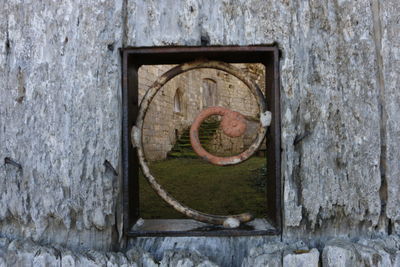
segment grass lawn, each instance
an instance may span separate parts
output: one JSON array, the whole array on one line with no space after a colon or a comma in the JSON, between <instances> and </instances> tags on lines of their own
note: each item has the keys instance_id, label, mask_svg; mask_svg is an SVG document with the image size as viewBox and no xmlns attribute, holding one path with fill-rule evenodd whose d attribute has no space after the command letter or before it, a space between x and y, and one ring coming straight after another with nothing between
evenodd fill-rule
<instances>
[{"instance_id":1,"label":"grass lawn","mask_svg":"<svg viewBox=\"0 0 400 267\"><path fill-rule=\"evenodd\" d=\"M265 177L261 173L261 168L265 167L266 159L263 157L252 157L252 158L238 165L223 167L215 166L200 159L172 159L151 163L150 168L152 173L165 190L166 190L175 198L182 203L190 207L203 212L222 215L235 214L245 212L251 212L257 217L264 217L266 200L265 189L259 185ZM140 174L139 182L140 184L140 207L141 217L147 219L163 218L176 219L185 218L162 200L152 189L142 174Z\"/></svg>"}]
</instances>

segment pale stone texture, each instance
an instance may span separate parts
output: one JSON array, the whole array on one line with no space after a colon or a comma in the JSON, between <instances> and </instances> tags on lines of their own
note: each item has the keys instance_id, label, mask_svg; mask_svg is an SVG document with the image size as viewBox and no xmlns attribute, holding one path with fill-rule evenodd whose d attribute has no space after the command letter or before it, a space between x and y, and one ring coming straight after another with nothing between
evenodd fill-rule
<instances>
[{"instance_id":1,"label":"pale stone texture","mask_svg":"<svg viewBox=\"0 0 400 267\"><path fill-rule=\"evenodd\" d=\"M400 37L399 39L400 26L399 22L400 16L400 4L396 1L377 1L376 5L376 23L381 36L377 40L377 50L381 57L379 78L382 94L382 98L383 126L385 127L383 132L384 160L382 168L387 181L387 206L386 214L388 218L392 220L393 230L400 235L400 137L400 122L399 118L400 110L400 92L399 88L400 82Z\"/></svg>"},{"instance_id":2,"label":"pale stone texture","mask_svg":"<svg viewBox=\"0 0 400 267\"><path fill-rule=\"evenodd\" d=\"M198 253L194 251L193 252L187 251L167 251L164 253L164 257L159 266L162 267L176 266L177 267L190 267L194 266L203 267L215 267L219 266L211 262L206 258Z\"/></svg>"},{"instance_id":3,"label":"pale stone texture","mask_svg":"<svg viewBox=\"0 0 400 267\"><path fill-rule=\"evenodd\" d=\"M188 267L192 266L207 267L217 267L218 265L214 263L204 256L195 251L187 251L183 250L175 251L166 251L160 262L155 261L152 256L138 248L132 248L124 253L118 252L102 252L94 250L83 250L76 252L60 247L55 247L39 245L29 240L15 240L11 241L4 238L0 238L0 267L11 266L63 266L67 267L112 266L116 266L135 267L139 266L150 267L162 267L173 266Z\"/></svg>"},{"instance_id":4,"label":"pale stone texture","mask_svg":"<svg viewBox=\"0 0 400 267\"><path fill-rule=\"evenodd\" d=\"M127 45L136 46L181 45L245 45L278 43L282 51L281 68L282 170L284 184L284 236L289 238L303 235L311 231L312 236L323 236L329 233L354 236L376 230L385 232L388 222L385 212L382 208L385 188L385 177L381 178L381 169L385 169L381 161L382 136L389 131L382 122L380 108L383 104L378 75L379 71L376 39L388 42L376 34L374 21L375 12L371 1L200 1L133 1L128 1ZM400 199L398 192L399 175L394 166L389 182L394 185L389 197L390 205ZM394 10L391 14L384 13L392 26L397 18ZM293 140L302 135L307 136L295 146ZM392 69L390 73L396 74L395 64L388 64ZM398 50L391 50L394 59ZM386 1L385 6L392 2L394 6L396 1ZM398 85L393 81L393 91ZM392 113L393 118L397 118L398 114ZM390 136L396 137L395 130ZM389 213L395 215L398 210Z\"/></svg>"},{"instance_id":5,"label":"pale stone texture","mask_svg":"<svg viewBox=\"0 0 400 267\"><path fill-rule=\"evenodd\" d=\"M364 266L383 266L387 267L396 266L400 266L400 240L398 236L390 236L386 238L373 240L369 239L363 239L355 243L343 240L335 239L328 242L323 250L322 257L322 265L328 267L340 266L341 267Z\"/></svg>"},{"instance_id":6,"label":"pale stone texture","mask_svg":"<svg viewBox=\"0 0 400 267\"><path fill-rule=\"evenodd\" d=\"M284 52L290 50L293 56L287 55L291 65L287 70L284 62L282 68L283 101L282 116L282 129L285 189L285 226L290 227L301 226L304 232L320 228L320 232L328 232L333 228L337 234L343 233L356 234L358 228L367 225L377 225L381 210L379 191L381 182L379 168L380 145L379 132L378 93L375 76L376 64L369 64L375 61L374 44L372 36L370 3L362 2L315 2L309 3L300 1L296 8L298 12L294 18L293 47L283 47ZM293 138L304 133L309 134L297 146L293 146ZM293 197L297 204L288 207ZM297 214L299 207L302 212Z\"/></svg>"},{"instance_id":7,"label":"pale stone texture","mask_svg":"<svg viewBox=\"0 0 400 267\"><path fill-rule=\"evenodd\" d=\"M317 249L314 248L306 252L296 253L286 253L283 257L283 266L304 267L318 267L319 265L319 253Z\"/></svg>"},{"instance_id":8,"label":"pale stone texture","mask_svg":"<svg viewBox=\"0 0 400 267\"><path fill-rule=\"evenodd\" d=\"M261 246L250 249L248 256L242 261L241 267L248 267L252 266L256 267L260 266L271 267L282 267L282 263L283 251L286 246L284 243L268 243Z\"/></svg>"},{"instance_id":9,"label":"pale stone texture","mask_svg":"<svg viewBox=\"0 0 400 267\"><path fill-rule=\"evenodd\" d=\"M233 266L233 267L240 266L242 262L251 264L253 263L252 256L248 257L249 254L253 256L252 251L259 247L268 249L269 246L276 247L276 251L284 248L286 246L281 244L275 245L276 237L253 237L139 237L131 240L127 247L139 247L153 255L155 260L161 261L165 256L165 251L184 251L195 252L208 258L212 262L224 267ZM267 250L266 254L271 250Z\"/></svg>"},{"instance_id":10,"label":"pale stone texture","mask_svg":"<svg viewBox=\"0 0 400 267\"><path fill-rule=\"evenodd\" d=\"M362 239L356 242L336 239L328 241L322 253L322 260L319 256L320 252L315 248L309 249L304 242L287 243L259 238L234 238L230 237L220 238L200 238L196 243L195 238L173 238L157 239L163 242L152 243L161 247L151 247L152 253L147 252L141 248L134 245L127 251L119 252L108 252L84 249L73 251L57 245L50 246L43 245L27 240L10 240L6 238L0 238L0 267L11 266L124 266L141 266L145 267L170 266L198 266L249 267L268 266L272 267L317 266L359 267L368 266L396 267L400 266L400 238L396 236L390 236L379 239ZM152 237L135 243L145 241L150 246Z\"/></svg>"},{"instance_id":11,"label":"pale stone texture","mask_svg":"<svg viewBox=\"0 0 400 267\"><path fill-rule=\"evenodd\" d=\"M187 1L160 0L72 1L27 1L9 0L0 2L0 159L11 157L23 166L22 172L10 165L0 165L0 234L15 237L31 237L35 240L77 247L108 249L117 243L116 237L121 231L117 205L120 181L102 163L107 159L120 173L121 92L120 57L117 48L123 46L200 45L244 45L277 43L282 50L281 69L282 167L284 214L283 240L302 237L311 243L326 240L328 236L364 236L399 231L400 178L399 69L400 48L399 27L399 6L397 0L375 1L272 1L251 0ZM294 139L305 134L305 138L294 146ZM398 253L393 257L398 261Z\"/></svg>"},{"instance_id":12,"label":"pale stone texture","mask_svg":"<svg viewBox=\"0 0 400 267\"><path fill-rule=\"evenodd\" d=\"M123 0L102 2L94 1L1 1L0 38L0 150L1 163L5 157L10 157L22 165L22 172L10 165L0 164L0 231L1 235L32 237L33 239L70 245L108 249L115 244L113 237L119 188L119 180L103 164L106 159L118 170L120 162L121 100L121 80L119 48L122 44L123 28Z\"/></svg>"},{"instance_id":13,"label":"pale stone texture","mask_svg":"<svg viewBox=\"0 0 400 267\"><path fill-rule=\"evenodd\" d=\"M327 244L323 251L322 257L324 266L337 266L346 267L355 266L357 262L356 254L356 250L353 244L343 241L337 240L339 241L332 241Z\"/></svg>"}]
</instances>

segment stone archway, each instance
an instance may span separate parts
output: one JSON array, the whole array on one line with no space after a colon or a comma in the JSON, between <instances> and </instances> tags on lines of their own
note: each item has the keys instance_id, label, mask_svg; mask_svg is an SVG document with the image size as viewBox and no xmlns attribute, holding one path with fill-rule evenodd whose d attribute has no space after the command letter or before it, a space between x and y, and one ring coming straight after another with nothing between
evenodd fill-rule
<instances>
[{"instance_id":1,"label":"stone archway","mask_svg":"<svg viewBox=\"0 0 400 267\"><path fill-rule=\"evenodd\" d=\"M175 92L174 99L174 112L181 113L182 111L182 93L180 89L181 88L177 88Z\"/></svg>"}]
</instances>

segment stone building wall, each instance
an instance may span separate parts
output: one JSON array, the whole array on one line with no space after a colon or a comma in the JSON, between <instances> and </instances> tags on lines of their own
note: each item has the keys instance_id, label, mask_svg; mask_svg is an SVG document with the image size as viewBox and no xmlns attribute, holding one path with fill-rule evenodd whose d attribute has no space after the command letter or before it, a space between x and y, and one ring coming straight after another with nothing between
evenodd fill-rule
<instances>
[{"instance_id":1,"label":"stone building wall","mask_svg":"<svg viewBox=\"0 0 400 267\"><path fill-rule=\"evenodd\" d=\"M56 244L76 250L87 248L105 250L118 249L123 246L121 204L121 60L118 48L132 46L266 45L277 44L282 52L280 61L281 111L283 230L278 239L293 243L301 239L312 247L322 248L332 236L355 241L378 236L388 238L400 235L400 105L400 29L398 0L328 1L223 0L211 1L118 0L114 1L29 1L9 0L0 2L0 154L1 162L9 156L23 167L0 163L0 235L15 240L31 239L42 244ZM374 263L388 258L378 241L365 245L337 245L344 258L354 254ZM399 247L393 246L389 259L396 259ZM203 239L202 247L212 246L212 239ZM116 168L118 176L104 164L105 160ZM325 254L327 262L334 262L329 254ZM159 238L157 243L167 242L172 240ZM14 241L11 247L21 251ZM263 241L268 250L269 241ZM362 266L362 260L355 263Z\"/></svg>"},{"instance_id":2,"label":"stone building wall","mask_svg":"<svg viewBox=\"0 0 400 267\"><path fill-rule=\"evenodd\" d=\"M253 142L257 130L259 126L258 119L259 109L255 98L245 84L232 75L215 69L196 69L177 76L167 83L155 97L146 115L143 132L145 153L148 160L162 160L166 158L168 153L184 130L188 128L202 109L211 106L222 106L238 112L253 119L248 121L248 129L243 136L236 138L231 138L222 133L222 130L218 130L210 146L212 150L221 154L236 154L242 151ZM139 102L149 87L165 72L173 67L172 65L144 65L139 70ZM233 64L239 68L258 84L261 90L264 91L264 67L260 64ZM180 98L180 112L175 111L174 103L177 90L179 90ZM205 90L215 90L214 97L210 98ZM212 83L214 88L207 89L208 83Z\"/></svg>"}]
</instances>

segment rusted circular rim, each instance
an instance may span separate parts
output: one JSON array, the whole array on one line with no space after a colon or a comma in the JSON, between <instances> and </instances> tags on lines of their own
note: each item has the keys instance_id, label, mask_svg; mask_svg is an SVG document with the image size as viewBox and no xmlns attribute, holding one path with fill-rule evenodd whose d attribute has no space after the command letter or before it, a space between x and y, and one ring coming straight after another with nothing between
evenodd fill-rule
<instances>
[{"instance_id":1,"label":"rusted circular rim","mask_svg":"<svg viewBox=\"0 0 400 267\"><path fill-rule=\"evenodd\" d=\"M220 166L228 165L237 164L249 158L255 151L254 149L248 149L237 155L228 157L222 157L216 156L210 153L203 148L200 142L199 137L199 132L198 130L202 122L208 117L212 115L218 115L223 116L222 120L224 120L225 116L232 111L228 109L223 107L216 106L207 108L201 111L195 119L191 126L190 131L190 140L192 147L197 154L202 158L212 164ZM240 119L244 120L244 116L238 113ZM224 132L226 130L223 128Z\"/></svg>"},{"instance_id":2,"label":"rusted circular rim","mask_svg":"<svg viewBox=\"0 0 400 267\"><path fill-rule=\"evenodd\" d=\"M216 61L196 61L194 62L186 63L176 66L162 75L152 85L147 91L140 104L136 125L132 129L131 136L131 140L134 146L137 147L137 151L140 165L144 175L152 187L161 198L175 209L189 217L206 223L221 225L229 218L233 218L241 222L241 223L250 221L255 218L249 213L245 213L236 215L220 216L203 213L185 206L175 199L164 190L151 173L145 159L142 136L144 119L150 104L157 93L169 80L182 73L192 70L202 68L210 68L222 70L236 77L243 82L250 90L256 98L261 113L265 112L265 108L264 97L257 85L252 81L246 78L240 70L227 63ZM255 142L248 148L257 149L261 143L266 133L266 127L260 127Z\"/></svg>"}]
</instances>

